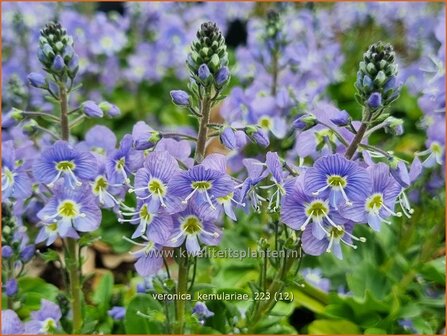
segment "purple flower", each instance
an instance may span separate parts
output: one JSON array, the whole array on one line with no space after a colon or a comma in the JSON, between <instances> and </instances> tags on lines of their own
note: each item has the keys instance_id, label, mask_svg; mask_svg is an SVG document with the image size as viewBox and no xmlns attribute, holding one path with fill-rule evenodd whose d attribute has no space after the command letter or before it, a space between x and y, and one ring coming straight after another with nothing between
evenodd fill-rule
<instances>
[{"instance_id":1,"label":"purple flower","mask_svg":"<svg viewBox=\"0 0 447 336\"><path fill-rule=\"evenodd\" d=\"M139 199L136 211L126 212L121 213L125 216L133 216L129 219L119 219L119 222L129 222L138 226L131 238L140 237L144 235L154 242L163 245L169 237L173 227L171 216L164 211L152 210L148 202Z\"/></svg>"},{"instance_id":2,"label":"purple flower","mask_svg":"<svg viewBox=\"0 0 447 336\"><path fill-rule=\"evenodd\" d=\"M94 154L105 155L113 151L115 148L117 140L115 134L108 127L101 125L96 125L87 132L85 136L85 141L79 143L76 148L82 151L92 151Z\"/></svg>"},{"instance_id":3,"label":"purple flower","mask_svg":"<svg viewBox=\"0 0 447 336\"><path fill-rule=\"evenodd\" d=\"M205 202L213 209L215 209L213 202L217 197L222 197L226 196L233 191L233 183L230 177L224 172L213 169L208 169L203 165L197 165L186 171L184 171L175 176L170 182L168 186L173 195L183 199L182 203L187 204L189 200L199 203Z\"/></svg>"},{"instance_id":4,"label":"purple flower","mask_svg":"<svg viewBox=\"0 0 447 336\"><path fill-rule=\"evenodd\" d=\"M21 321L17 315L13 310L8 309L6 310L2 310L1 315L1 325L2 329L1 330L2 335L14 335L16 334L20 335L24 334L25 330L24 324Z\"/></svg>"},{"instance_id":5,"label":"purple flower","mask_svg":"<svg viewBox=\"0 0 447 336\"><path fill-rule=\"evenodd\" d=\"M303 275L304 280L313 286L325 292L329 292L331 284L329 279L324 278L322 277L322 273L320 269L316 269L306 268L299 272Z\"/></svg>"},{"instance_id":6,"label":"purple flower","mask_svg":"<svg viewBox=\"0 0 447 336\"><path fill-rule=\"evenodd\" d=\"M306 130L311 128L317 124L317 121L314 115L310 114L306 114L302 115L293 121L293 126L295 129L302 130Z\"/></svg>"},{"instance_id":7,"label":"purple flower","mask_svg":"<svg viewBox=\"0 0 447 336\"><path fill-rule=\"evenodd\" d=\"M205 81L210 77L211 73L207 65L205 64L201 64L198 70L198 77L203 81Z\"/></svg>"},{"instance_id":8,"label":"purple flower","mask_svg":"<svg viewBox=\"0 0 447 336\"><path fill-rule=\"evenodd\" d=\"M180 170L176 159L166 151L158 151L148 154L143 164L143 167L138 170L135 177L135 186L133 190L139 200L144 200L147 204L150 212L153 213L157 212L161 206L168 209L169 212L175 212L177 209L171 205L174 203L178 204L181 201L172 196L171 189L169 183L175 175L179 173Z\"/></svg>"},{"instance_id":9,"label":"purple flower","mask_svg":"<svg viewBox=\"0 0 447 336\"><path fill-rule=\"evenodd\" d=\"M370 108L375 109L379 108L382 104L382 97L380 93L376 92L373 92L368 99L367 103Z\"/></svg>"},{"instance_id":10,"label":"purple flower","mask_svg":"<svg viewBox=\"0 0 447 336\"><path fill-rule=\"evenodd\" d=\"M142 166L143 160L143 154L141 151L135 150L132 147L133 140L131 134L126 134L121 141L119 149L114 151L109 155L107 159L106 166L107 175L111 184L118 184L122 183L129 184L130 180L128 176Z\"/></svg>"},{"instance_id":11,"label":"purple flower","mask_svg":"<svg viewBox=\"0 0 447 336\"><path fill-rule=\"evenodd\" d=\"M336 210L343 199L349 207L353 200L359 200L364 199L366 194L371 190L371 182L365 169L360 166L355 162L345 159L342 155L335 154L319 158L315 163L314 166L308 169L305 174L305 190L313 195L325 198L329 198L330 203Z\"/></svg>"},{"instance_id":12,"label":"purple flower","mask_svg":"<svg viewBox=\"0 0 447 336\"><path fill-rule=\"evenodd\" d=\"M60 177L63 177L65 181L65 186L73 188L82 185L81 181L90 180L95 177L97 170L97 162L95 157L89 152L80 152L70 147L66 141L57 141L54 145L44 150L41 155L36 161L33 166L33 172L35 177L38 182L44 183L51 187L56 183Z\"/></svg>"},{"instance_id":13,"label":"purple flower","mask_svg":"<svg viewBox=\"0 0 447 336\"><path fill-rule=\"evenodd\" d=\"M218 72L215 79L217 87L221 87L225 85L228 81L230 77L230 72L228 67L227 66L223 66Z\"/></svg>"},{"instance_id":14,"label":"purple flower","mask_svg":"<svg viewBox=\"0 0 447 336\"><path fill-rule=\"evenodd\" d=\"M444 146L443 146L437 141L432 141L428 149L424 151L417 153L418 156L423 156L428 154L427 158L423 161L422 165L427 168L431 168L435 166L436 164L441 165L443 164Z\"/></svg>"},{"instance_id":15,"label":"purple flower","mask_svg":"<svg viewBox=\"0 0 447 336\"><path fill-rule=\"evenodd\" d=\"M31 313L31 320L25 323L25 334L45 334L54 333L56 330L61 328L60 324L60 320L62 316L61 310L58 305L48 300L42 299L41 302L41 308L37 311Z\"/></svg>"},{"instance_id":16,"label":"purple flower","mask_svg":"<svg viewBox=\"0 0 447 336\"><path fill-rule=\"evenodd\" d=\"M197 302L193 308L192 312L196 315L199 320L203 322L206 319L215 315L213 312L208 309L205 303L201 302Z\"/></svg>"},{"instance_id":17,"label":"purple flower","mask_svg":"<svg viewBox=\"0 0 447 336\"><path fill-rule=\"evenodd\" d=\"M403 161L396 158L393 158L391 162L390 163L390 170L391 174L394 178L403 188L408 188L411 183L410 177L407 166L406 165Z\"/></svg>"},{"instance_id":18,"label":"purple flower","mask_svg":"<svg viewBox=\"0 0 447 336\"><path fill-rule=\"evenodd\" d=\"M25 199L32 195L32 182L27 173L25 167L17 162L16 153L12 140L8 141L2 143L2 196L4 201L11 197L18 199Z\"/></svg>"},{"instance_id":19,"label":"purple flower","mask_svg":"<svg viewBox=\"0 0 447 336\"><path fill-rule=\"evenodd\" d=\"M6 245L2 246L2 251L1 255L3 259L9 259L13 254L13 250L10 246Z\"/></svg>"},{"instance_id":20,"label":"purple flower","mask_svg":"<svg viewBox=\"0 0 447 336\"><path fill-rule=\"evenodd\" d=\"M284 186L286 193L283 199L281 210L281 219L286 225L295 230L305 230L310 226L313 234L316 238L321 239L328 233L325 227L331 227L341 229L341 224L347 221L342 219L326 199L308 195L305 191L305 183L304 176L301 175L295 179L288 180Z\"/></svg>"},{"instance_id":21,"label":"purple flower","mask_svg":"<svg viewBox=\"0 0 447 336\"><path fill-rule=\"evenodd\" d=\"M114 320L118 321L123 319L126 313L126 311L125 307L119 306L115 306L111 308L113 309L108 310L108 315Z\"/></svg>"},{"instance_id":22,"label":"purple flower","mask_svg":"<svg viewBox=\"0 0 447 336\"><path fill-rule=\"evenodd\" d=\"M170 93L173 103L179 106L189 106L190 104L190 99L189 95L185 91L179 90L172 90Z\"/></svg>"},{"instance_id":23,"label":"purple flower","mask_svg":"<svg viewBox=\"0 0 447 336\"><path fill-rule=\"evenodd\" d=\"M25 246L20 253L20 258L23 263L26 263L31 260L35 253L35 246L33 245L27 245L29 246Z\"/></svg>"},{"instance_id":24,"label":"purple flower","mask_svg":"<svg viewBox=\"0 0 447 336\"><path fill-rule=\"evenodd\" d=\"M375 231L379 231L382 222L389 224L392 224L386 219L391 216L402 216L402 214L394 212L396 200L402 189L401 187L390 174L388 166L383 163L379 163L379 164L368 167L367 171L372 181L372 188L367 196L366 200L354 201L352 206L343 206L340 213L345 217L356 222L361 223L367 222L370 227Z\"/></svg>"},{"instance_id":25,"label":"purple flower","mask_svg":"<svg viewBox=\"0 0 447 336\"><path fill-rule=\"evenodd\" d=\"M163 254L162 247L149 240L143 236L146 242L144 243L133 243L142 247L139 251L133 252L132 253L137 260L135 263L135 268L139 275L144 277L156 274L160 269L163 265Z\"/></svg>"},{"instance_id":26,"label":"purple flower","mask_svg":"<svg viewBox=\"0 0 447 336\"><path fill-rule=\"evenodd\" d=\"M89 117L94 118L102 118L104 114L102 109L94 102L90 100L86 101L81 105L82 112Z\"/></svg>"},{"instance_id":27,"label":"purple flower","mask_svg":"<svg viewBox=\"0 0 447 336\"><path fill-rule=\"evenodd\" d=\"M28 79L30 83L33 87L40 88L45 88L47 85L46 78L42 74L33 72L28 75Z\"/></svg>"},{"instance_id":28,"label":"purple flower","mask_svg":"<svg viewBox=\"0 0 447 336\"><path fill-rule=\"evenodd\" d=\"M5 294L9 297L10 297L16 294L18 290L18 284L16 280L17 279L11 279L7 280L4 286L5 286Z\"/></svg>"},{"instance_id":29,"label":"purple flower","mask_svg":"<svg viewBox=\"0 0 447 336\"><path fill-rule=\"evenodd\" d=\"M343 259L343 256L341 248L341 243L355 249L358 247L352 243L353 239L364 242L365 238L361 237L359 238L352 235L352 232L354 225L351 221L342 225L340 229L332 226L326 226L325 230L328 233L319 239L313 235L311 227L307 227L303 233L302 238L302 243L303 251L307 254L315 256L319 256L325 252L331 252L339 259Z\"/></svg>"},{"instance_id":30,"label":"purple flower","mask_svg":"<svg viewBox=\"0 0 447 336\"><path fill-rule=\"evenodd\" d=\"M132 136L135 148L135 149L140 150L145 150L154 147L160 139L160 133L154 130L148 125L142 121L138 121L134 126L132 132Z\"/></svg>"},{"instance_id":31,"label":"purple flower","mask_svg":"<svg viewBox=\"0 0 447 336\"><path fill-rule=\"evenodd\" d=\"M97 176L93 182L91 182L91 190L94 196L96 196L98 201L99 205L104 208L111 208L116 206L122 203L117 199L116 195L123 191L123 185L119 184L111 184L109 181L108 176L106 171L105 162L99 160L98 171Z\"/></svg>"},{"instance_id":32,"label":"purple flower","mask_svg":"<svg viewBox=\"0 0 447 336\"><path fill-rule=\"evenodd\" d=\"M190 254L195 255L199 253L201 249L199 243L200 242L206 245L215 246L220 242L222 235L222 231L213 223L216 219L215 212L209 211L209 207L204 203L200 204L194 203L190 203L187 208L183 211L174 215L174 229L168 241L167 246L177 247L186 242L186 249Z\"/></svg>"},{"instance_id":33,"label":"purple flower","mask_svg":"<svg viewBox=\"0 0 447 336\"><path fill-rule=\"evenodd\" d=\"M75 189L66 188L61 184L57 184L53 190L54 194L46 204L43 209L39 210L38 216L44 223L36 239L37 244L47 239L47 246L53 243L58 234L62 237L68 237L77 238L78 235L75 229L81 232L90 232L97 229L101 221L101 212L94 199L89 186L85 186Z\"/></svg>"}]
</instances>

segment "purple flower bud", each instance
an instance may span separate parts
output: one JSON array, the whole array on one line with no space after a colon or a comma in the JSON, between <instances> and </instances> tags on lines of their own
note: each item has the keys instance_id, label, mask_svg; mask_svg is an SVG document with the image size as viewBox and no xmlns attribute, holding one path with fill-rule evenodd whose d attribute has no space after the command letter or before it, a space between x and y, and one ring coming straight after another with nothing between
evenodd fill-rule
<instances>
[{"instance_id":1,"label":"purple flower bud","mask_svg":"<svg viewBox=\"0 0 447 336\"><path fill-rule=\"evenodd\" d=\"M84 114L85 114L89 117L95 118L99 118L103 117L103 112L102 110L95 102L91 101L86 101L82 104L81 108Z\"/></svg>"},{"instance_id":2,"label":"purple flower bud","mask_svg":"<svg viewBox=\"0 0 447 336\"><path fill-rule=\"evenodd\" d=\"M293 126L295 129L302 130L306 130L311 128L317 124L316 119L314 115L308 113L299 117L293 121Z\"/></svg>"},{"instance_id":3,"label":"purple flower bud","mask_svg":"<svg viewBox=\"0 0 447 336\"><path fill-rule=\"evenodd\" d=\"M18 290L18 285L16 280L14 279L9 279L5 284L5 292L8 297L12 296L16 294Z\"/></svg>"},{"instance_id":4,"label":"purple flower bud","mask_svg":"<svg viewBox=\"0 0 447 336\"><path fill-rule=\"evenodd\" d=\"M112 317L115 320L122 320L124 317L126 313L126 309L124 307L118 306L114 306L113 308L108 311L108 315Z\"/></svg>"},{"instance_id":5,"label":"purple flower bud","mask_svg":"<svg viewBox=\"0 0 447 336\"><path fill-rule=\"evenodd\" d=\"M138 283L136 287L137 294L138 293L142 294L146 293L146 288L144 284L145 283Z\"/></svg>"},{"instance_id":6,"label":"purple flower bud","mask_svg":"<svg viewBox=\"0 0 447 336\"><path fill-rule=\"evenodd\" d=\"M373 83L370 77L366 75L363 78L363 79L362 83L364 87L372 88L373 84Z\"/></svg>"},{"instance_id":7,"label":"purple flower bud","mask_svg":"<svg viewBox=\"0 0 447 336\"><path fill-rule=\"evenodd\" d=\"M172 90L170 93L173 103L179 106L189 106L190 104L190 99L189 95L185 91L179 90Z\"/></svg>"},{"instance_id":8,"label":"purple flower bud","mask_svg":"<svg viewBox=\"0 0 447 336\"><path fill-rule=\"evenodd\" d=\"M120 115L121 112L119 108L115 105L105 101L99 104L99 108L106 114L111 117L115 117Z\"/></svg>"},{"instance_id":9,"label":"purple flower bud","mask_svg":"<svg viewBox=\"0 0 447 336\"><path fill-rule=\"evenodd\" d=\"M269 140L267 133L263 130L263 129L259 128L252 134L252 137L255 142L263 147L268 147L270 143Z\"/></svg>"},{"instance_id":10,"label":"purple flower bud","mask_svg":"<svg viewBox=\"0 0 447 336\"><path fill-rule=\"evenodd\" d=\"M398 183L404 188L406 188L410 186L411 182L410 176L406 165L403 161L397 159L393 159L390 163L390 172L391 174Z\"/></svg>"},{"instance_id":11,"label":"purple flower bud","mask_svg":"<svg viewBox=\"0 0 447 336\"><path fill-rule=\"evenodd\" d=\"M205 64L201 64L198 70L198 77L203 81L205 81L210 77L211 73L207 65Z\"/></svg>"},{"instance_id":12,"label":"purple flower bud","mask_svg":"<svg viewBox=\"0 0 447 336\"><path fill-rule=\"evenodd\" d=\"M28 245L21 251L20 256L21 261L25 263L31 260L35 253L35 246L33 245Z\"/></svg>"},{"instance_id":13,"label":"purple flower bud","mask_svg":"<svg viewBox=\"0 0 447 336\"><path fill-rule=\"evenodd\" d=\"M393 90L397 88L397 81L395 76L392 76L385 84L383 90L384 88L384 92L386 92L390 90Z\"/></svg>"},{"instance_id":14,"label":"purple flower bud","mask_svg":"<svg viewBox=\"0 0 447 336\"><path fill-rule=\"evenodd\" d=\"M381 106L382 102L382 97L380 93L376 92L375 92L371 94L371 95L368 99L367 103L370 108L375 109L379 108Z\"/></svg>"},{"instance_id":15,"label":"purple flower bud","mask_svg":"<svg viewBox=\"0 0 447 336\"><path fill-rule=\"evenodd\" d=\"M28 79L30 83L33 87L40 88L45 88L47 85L45 76L39 73L38 73L33 72L28 75Z\"/></svg>"},{"instance_id":16,"label":"purple flower bud","mask_svg":"<svg viewBox=\"0 0 447 336\"><path fill-rule=\"evenodd\" d=\"M8 259L12 256L13 252L13 250L10 246L4 245L6 246L2 246L2 258L7 259Z\"/></svg>"},{"instance_id":17,"label":"purple flower bud","mask_svg":"<svg viewBox=\"0 0 447 336\"><path fill-rule=\"evenodd\" d=\"M342 110L337 113L337 116L331 119L330 120L336 125L341 127L345 126L349 124L350 117L346 110Z\"/></svg>"},{"instance_id":18,"label":"purple flower bud","mask_svg":"<svg viewBox=\"0 0 447 336\"><path fill-rule=\"evenodd\" d=\"M65 65L64 61L62 57L63 56L57 55L56 56L53 61L53 63L51 67L51 71L52 70L55 72L60 72L64 69Z\"/></svg>"},{"instance_id":19,"label":"purple flower bud","mask_svg":"<svg viewBox=\"0 0 447 336\"><path fill-rule=\"evenodd\" d=\"M230 127L225 127L220 136L221 143L226 147L231 150L233 150L237 148L236 137L234 130Z\"/></svg>"},{"instance_id":20,"label":"purple flower bud","mask_svg":"<svg viewBox=\"0 0 447 336\"><path fill-rule=\"evenodd\" d=\"M230 77L230 72L228 67L227 66L223 66L218 72L216 76L216 85L219 87L221 87L227 83Z\"/></svg>"}]
</instances>

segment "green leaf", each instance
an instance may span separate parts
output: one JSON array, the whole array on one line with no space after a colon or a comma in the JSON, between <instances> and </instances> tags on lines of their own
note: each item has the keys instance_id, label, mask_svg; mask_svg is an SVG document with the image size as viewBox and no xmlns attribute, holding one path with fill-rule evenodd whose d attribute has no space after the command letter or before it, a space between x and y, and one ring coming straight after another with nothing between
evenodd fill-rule
<instances>
[{"instance_id":1,"label":"green leaf","mask_svg":"<svg viewBox=\"0 0 447 336\"><path fill-rule=\"evenodd\" d=\"M317 320L313 322L308 326L308 334L316 334L320 335L329 334L359 334L360 332L358 326L349 321L343 320Z\"/></svg>"},{"instance_id":2,"label":"green leaf","mask_svg":"<svg viewBox=\"0 0 447 336\"><path fill-rule=\"evenodd\" d=\"M97 287L96 287L92 298L93 302L97 304L102 316L104 314L105 314L109 307L110 300L112 295L113 285L114 281L112 273L106 271L102 277Z\"/></svg>"},{"instance_id":3,"label":"green leaf","mask_svg":"<svg viewBox=\"0 0 447 336\"><path fill-rule=\"evenodd\" d=\"M54 250L50 249L42 253L39 253L39 255L45 262L46 263L54 261L58 261L60 259L59 254Z\"/></svg>"},{"instance_id":4,"label":"green leaf","mask_svg":"<svg viewBox=\"0 0 447 336\"><path fill-rule=\"evenodd\" d=\"M19 291L18 295L19 295L23 303L21 307L18 312L21 317L27 317L31 311L40 309L42 298L50 301L55 302L58 292L58 288L51 284L46 283L45 281L40 278L23 277L18 280Z\"/></svg>"},{"instance_id":5,"label":"green leaf","mask_svg":"<svg viewBox=\"0 0 447 336\"><path fill-rule=\"evenodd\" d=\"M149 295L137 295L128 305L124 321L125 329L127 334L162 334L165 332L162 321L161 322L159 313L163 314L161 304ZM151 316L151 319L137 315L138 311L144 314Z\"/></svg>"},{"instance_id":6,"label":"green leaf","mask_svg":"<svg viewBox=\"0 0 447 336\"><path fill-rule=\"evenodd\" d=\"M386 330L385 330L378 328L369 328L365 330L364 334L379 334L384 335L382 334L387 334Z\"/></svg>"}]
</instances>

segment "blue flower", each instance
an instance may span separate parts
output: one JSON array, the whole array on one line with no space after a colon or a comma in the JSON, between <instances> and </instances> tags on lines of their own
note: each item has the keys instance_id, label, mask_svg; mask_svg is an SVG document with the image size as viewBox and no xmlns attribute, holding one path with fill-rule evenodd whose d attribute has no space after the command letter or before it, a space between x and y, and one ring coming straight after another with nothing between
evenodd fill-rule
<instances>
[{"instance_id":1,"label":"blue flower","mask_svg":"<svg viewBox=\"0 0 447 336\"><path fill-rule=\"evenodd\" d=\"M212 209L216 209L213 203L217 197L225 197L233 191L233 183L230 177L224 172L214 169L209 169L202 164L193 167L187 171L184 171L175 176L170 182L168 186L173 195L181 198L183 204L187 204L190 200L199 203L206 202Z\"/></svg>"},{"instance_id":2,"label":"blue flower","mask_svg":"<svg viewBox=\"0 0 447 336\"><path fill-rule=\"evenodd\" d=\"M52 334L61 328L60 321L62 314L60 309L58 305L48 300L42 299L41 302L41 308L37 311L31 313L31 320L25 323L25 330L26 334Z\"/></svg>"},{"instance_id":3,"label":"blue flower","mask_svg":"<svg viewBox=\"0 0 447 336\"><path fill-rule=\"evenodd\" d=\"M136 170L142 166L143 160L143 153L132 148L133 140L131 134L126 134L121 141L119 149L114 151L108 156L106 166L107 175L109 178L111 183L116 184L124 183L129 185L130 181L129 175L136 171Z\"/></svg>"},{"instance_id":4,"label":"blue flower","mask_svg":"<svg viewBox=\"0 0 447 336\"><path fill-rule=\"evenodd\" d=\"M92 151L93 154L104 155L111 153L115 148L117 140L115 134L108 127L101 125L96 125L87 132L85 136L85 141L79 142L76 148L81 151Z\"/></svg>"},{"instance_id":5,"label":"blue flower","mask_svg":"<svg viewBox=\"0 0 447 336\"><path fill-rule=\"evenodd\" d=\"M10 279L8 280L7 280L4 286L5 292L5 294L9 297L13 296L17 293L18 289L18 284L16 279Z\"/></svg>"},{"instance_id":6,"label":"blue flower","mask_svg":"<svg viewBox=\"0 0 447 336\"><path fill-rule=\"evenodd\" d=\"M166 151L157 151L148 154L143 164L143 167L138 170L135 177L135 184L134 189L130 189L137 195L137 199L146 201L149 207L149 212L154 213L159 210L160 206L168 209L169 212L179 210L172 207L174 200L177 205L181 200L177 199L168 192L170 188L168 185L172 178L181 171L180 170L176 159Z\"/></svg>"},{"instance_id":7,"label":"blue flower","mask_svg":"<svg viewBox=\"0 0 447 336\"><path fill-rule=\"evenodd\" d=\"M21 321L17 315L13 310L8 309L6 310L2 310L1 315L1 325L2 329L1 330L2 335L14 335L16 334L20 335L24 334L25 330L24 324Z\"/></svg>"},{"instance_id":8,"label":"blue flower","mask_svg":"<svg viewBox=\"0 0 447 336\"><path fill-rule=\"evenodd\" d=\"M142 121L138 121L134 126L132 131L132 135L134 146L137 150L145 150L154 147L160 139L160 133L154 130L148 125Z\"/></svg>"},{"instance_id":9,"label":"blue flower","mask_svg":"<svg viewBox=\"0 0 447 336\"><path fill-rule=\"evenodd\" d=\"M13 141L2 142L2 197L4 201L11 197L18 199L25 199L32 195L32 182L26 171L25 167L16 159L16 152L14 148Z\"/></svg>"},{"instance_id":10,"label":"blue flower","mask_svg":"<svg viewBox=\"0 0 447 336\"><path fill-rule=\"evenodd\" d=\"M215 315L212 311L209 310L205 303L201 302L197 302L194 306L192 311L194 315L196 315L199 321L203 324L205 320L206 319Z\"/></svg>"},{"instance_id":11,"label":"blue flower","mask_svg":"<svg viewBox=\"0 0 447 336\"><path fill-rule=\"evenodd\" d=\"M303 277L305 281L314 286L325 292L329 292L331 285L330 280L325 278L323 278L322 273L320 269L305 268L300 272Z\"/></svg>"},{"instance_id":12,"label":"blue flower","mask_svg":"<svg viewBox=\"0 0 447 336\"><path fill-rule=\"evenodd\" d=\"M70 189L66 188L61 184L57 184L54 189L54 194L46 204L43 209L39 210L38 216L44 224L39 233L36 239L36 244L47 239L47 246L54 242L58 234L62 237L70 237L75 238L78 236L75 229L81 232L90 232L97 229L101 221L101 212L94 199L89 187L85 186L75 189Z\"/></svg>"},{"instance_id":13,"label":"blue flower","mask_svg":"<svg viewBox=\"0 0 447 336\"><path fill-rule=\"evenodd\" d=\"M60 177L63 177L65 181L65 186L73 188L82 185L82 181L93 179L96 175L97 171L97 162L95 157L89 152L80 152L70 147L66 141L57 141L54 145L44 150L41 155L36 161L33 166L33 172L35 177L38 182L44 183L51 187L57 182Z\"/></svg>"},{"instance_id":14,"label":"blue flower","mask_svg":"<svg viewBox=\"0 0 447 336\"><path fill-rule=\"evenodd\" d=\"M312 167L307 170L305 174L305 190L313 195L329 199L330 205L337 209L343 200L346 205L351 205L353 200L359 200L364 199L366 194L371 190L371 182L365 169L360 166L355 162L347 160L341 155L336 154L319 158Z\"/></svg>"},{"instance_id":15,"label":"blue flower","mask_svg":"<svg viewBox=\"0 0 447 336\"><path fill-rule=\"evenodd\" d=\"M121 306L113 306L112 309L108 310L108 315L112 317L114 321L115 320L117 321L123 319L126 313L126 308Z\"/></svg>"},{"instance_id":16,"label":"blue flower","mask_svg":"<svg viewBox=\"0 0 447 336\"><path fill-rule=\"evenodd\" d=\"M214 223L216 219L215 212L209 211L209 207L205 203L199 204L191 202L185 210L174 215L174 229L170 237L166 246L179 247L185 242L186 248L190 254L195 255L199 253L201 249L199 243L200 242L206 245L215 246L219 243L222 237L222 231Z\"/></svg>"},{"instance_id":17,"label":"blue flower","mask_svg":"<svg viewBox=\"0 0 447 336\"><path fill-rule=\"evenodd\" d=\"M141 249L135 252L131 252L135 257L137 259L135 263L135 268L139 275L144 277L156 274L160 270L163 265L163 254L162 247L150 240L145 236L141 237L145 240L145 243L137 243L133 242L135 245L143 247Z\"/></svg>"},{"instance_id":18,"label":"blue flower","mask_svg":"<svg viewBox=\"0 0 447 336\"><path fill-rule=\"evenodd\" d=\"M367 222L370 227L376 231L379 231L382 222L389 224L392 223L386 219L392 216L396 216L401 217L402 215L399 211L397 214L394 210L396 200L402 189L402 188L394 179L390 174L388 166L383 163L379 163L379 164L368 167L367 171L371 178L372 182L372 189L365 200L354 201L352 206L343 206L340 213L345 217L356 222L361 223Z\"/></svg>"}]
</instances>

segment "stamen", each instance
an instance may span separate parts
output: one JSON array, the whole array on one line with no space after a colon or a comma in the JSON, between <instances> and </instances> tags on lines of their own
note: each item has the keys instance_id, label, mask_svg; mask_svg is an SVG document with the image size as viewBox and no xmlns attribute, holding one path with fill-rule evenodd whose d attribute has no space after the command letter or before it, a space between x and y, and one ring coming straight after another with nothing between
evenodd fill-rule
<instances>
[{"instance_id":1,"label":"stamen","mask_svg":"<svg viewBox=\"0 0 447 336\"><path fill-rule=\"evenodd\" d=\"M343 197L345 200L347 206L352 206L352 203L347 196L341 183L339 183L340 191L341 192Z\"/></svg>"},{"instance_id":2,"label":"stamen","mask_svg":"<svg viewBox=\"0 0 447 336\"><path fill-rule=\"evenodd\" d=\"M131 239L127 238L129 237L123 236L122 235L122 239L123 239L132 244L138 246L142 246L146 247L147 245L148 244L140 243L136 242Z\"/></svg>"},{"instance_id":3,"label":"stamen","mask_svg":"<svg viewBox=\"0 0 447 336\"><path fill-rule=\"evenodd\" d=\"M118 222L122 223L125 222L131 222L139 220L142 220L142 217L136 217L138 218L134 218L126 219L118 218Z\"/></svg>"},{"instance_id":4,"label":"stamen","mask_svg":"<svg viewBox=\"0 0 447 336\"><path fill-rule=\"evenodd\" d=\"M67 167L68 173L69 171L70 176L74 181L76 185L77 186L81 186L82 184L82 182L78 180L73 172L70 167Z\"/></svg>"},{"instance_id":5,"label":"stamen","mask_svg":"<svg viewBox=\"0 0 447 336\"><path fill-rule=\"evenodd\" d=\"M48 185L51 189L60 177L62 173L62 170L59 170L57 175Z\"/></svg>"},{"instance_id":6,"label":"stamen","mask_svg":"<svg viewBox=\"0 0 447 336\"><path fill-rule=\"evenodd\" d=\"M331 251L331 250L333 243L334 239L334 235L330 234L330 238L328 248L327 246L326 252L330 253Z\"/></svg>"},{"instance_id":7,"label":"stamen","mask_svg":"<svg viewBox=\"0 0 447 336\"><path fill-rule=\"evenodd\" d=\"M312 192L313 197L314 196L318 196L319 194L320 193L330 187L330 186L328 183L327 185L321 188L314 192Z\"/></svg>"},{"instance_id":8,"label":"stamen","mask_svg":"<svg viewBox=\"0 0 447 336\"><path fill-rule=\"evenodd\" d=\"M330 224L340 231L344 230L343 229L340 225L338 225L334 222L333 221L327 214L326 212L323 212L324 217L327 219Z\"/></svg>"},{"instance_id":9,"label":"stamen","mask_svg":"<svg viewBox=\"0 0 447 336\"><path fill-rule=\"evenodd\" d=\"M187 232L185 230L181 230L181 231L178 235L171 239L171 242L175 242Z\"/></svg>"},{"instance_id":10,"label":"stamen","mask_svg":"<svg viewBox=\"0 0 447 336\"><path fill-rule=\"evenodd\" d=\"M394 216L398 217L402 217L402 213L401 212L397 212L397 213L393 211L384 204L386 203L382 203L382 207L389 213Z\"/></svg>"},{"instance_id":11,"label":"stamen","mask_svg":"<svg viewBox=\"0 0 447 336\"><path fill-rule=\"evenodd\" d=\"M311 211L309 218L308 216L307 218L303 225L302 224L301 231L303 231L307 228L306 227L311 220L313 215L314 211Z\"/></svg>"},{"instance_id":12,"label":"stamen","mask_svg":"<svg viewBox=\"0 0 447 336\"><path fill-rule=\"evenodd\" d=\"M198 189L198 187L194 189L185 199L185 200L182 201L183 204L188 204L186 203L190 200L188 199L191 199Z\"/></svg>"},{"instance_id":13,"label":"stamen","mask_svg":"<svg viewBox=\"0 0 447 336\"><path fill-rule=\"evenodd\" d=\"M339 239L346 245L354 249L357 249L357 246L353 244L346 242L343 238Z\"/></svg>"},{"instance_id":14,"label":"stamen","mask_svg":"<svg viewBox=\"0 0 447 336\"><path fill-rule=\"evenodd\" d=\"M357 237L346 231L344 231L344 234L348 235L351 239L353 239L357 241L364 242L366 242L366 238L364 237Z\"/></svg>"}]
</instances>

